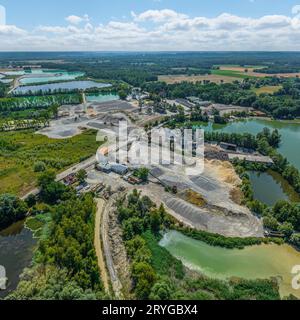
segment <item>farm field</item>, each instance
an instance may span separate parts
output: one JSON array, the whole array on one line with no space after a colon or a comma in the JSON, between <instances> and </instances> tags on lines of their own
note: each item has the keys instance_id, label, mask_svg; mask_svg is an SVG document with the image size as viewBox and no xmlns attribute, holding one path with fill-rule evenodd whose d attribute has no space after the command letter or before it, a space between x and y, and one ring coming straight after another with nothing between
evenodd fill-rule
<instances>
[{"instance_id":1,"label":"farm field","mask_svg":"<svg viewBox=\"0 0 300 320\"><path fill-rule=\"evenodd\" d=\"M218 70L211 70L211 71L213 75L217 75L225 77L233 77L241 79L257 77L255 75L255 73L247 72L242 72L234 70L222 70L216 69Z\"/></svg>"},{"instance_id":2,"label":"farm field","mask_svg":"<svg viewBox=\"0 0 300 320\"><path fill-rule=\"evenodd\" d=\"M265 86L258 88L254 88L253 90L257 95L258 93L258 95L263 93L272 94L278 91L283 87L281 86Z\"/></svg>"},{"instance_id":3,"label":"farm field","mask_svg":"<svg viewBox=\"0 0 300 320\"><path fill-rule=\"evenodd\" d=\"M255 66L243 67L235 65L233 66L229 65L219 66L219 69L212 69L211 74L205 75L194 75L190 76L185 74L179 75L164 75L158 76L158 80L165 82L168 84L180 83L185 81L189 82L206 81L210 81L218 84L223 83L231 83L235 81L240 81L245 78L266 77L266 74L258 73L254 72L253 70L258 68L262 68L262 66ZM245 72L246 68L249 71Z\"/></svg>"},{"instance_id":4,"label":"farm field","mask_svg":"<svg viewBox=\"0 0 300 320\"><path fill-rule=\"evenodd\" d=\"M211 74L209 75L199 75L195 76L181 75L164 75L158 76L158 80L161 81L168 83L166 84L171 84L178 83L186 81L187 82L192 82L194 83L198 81L208 81L216 83L231 83L234 81L241 81L241 77L233 75L234 76L221 75L215 74Z\"/></svg>"},{"instance_id":5,"label":"farm field","mask_svg":"<svg viewBox=\"0 0 300 320\"><path fill-rule=\"evenodd\" d=\"M239 76L243 78L256 77L270 77L274 76L278 77L291 78L300 77L300 73L285 73L269 74L257 72L253 71L255 70L264 68L264 66L244 66L246 67L239 66L221 65L218 70L212 70L212 73L217 74L229 75L232 76L232 75Z\"/></svg>"},{"instance_id":6,"label":"farm field","mask_svg":"<svg viewBox=\"0 0 300 320\"><path fill-rule=\"evenodd\" d=\"M60 172L74 164L83 160L93 155L97 149L96 138L95 140L96 131L92 130L88 130L79 135L69 139L58 140L49 138L43 135L35 134L33 130L22 131L1 133L0 146L0 193L10 193L17 194L21 196L25 194L35 187L37 177L40 173L34 172L34 165L41 161L45 164L47 169L51 169Z\"/></svg>"},{"instance_id":7,"label":"farm field","mask_svg":"<svg viewBox=\"0 0 300 320\"><path fill-rule=\"evenodd\" d=\"M251 72L252 70L252 72L256 69L261 69L265 67L263 66L242 66L234 65L236 66L226 65L221 65L220 67L219 65L219 70L225 70L241 72L245 72L246 69Z\"/></svg>"}]
</instances>

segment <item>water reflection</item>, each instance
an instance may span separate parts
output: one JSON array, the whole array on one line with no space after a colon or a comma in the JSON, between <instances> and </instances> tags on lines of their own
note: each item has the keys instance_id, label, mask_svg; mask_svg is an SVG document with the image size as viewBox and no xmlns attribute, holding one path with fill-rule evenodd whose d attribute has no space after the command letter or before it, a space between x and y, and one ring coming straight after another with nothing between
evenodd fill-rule
<instances>
[{"instance_id":1,"label":"water reflection","mask_svg":"<svg viewBox=\"0 0 300 320\"><path fill-rule=\"evenodd\" d=\"M36 241L32 236L32 232L26 228L24 228L24 221L20 221L12 225L8 228L0 232L0 265L4 266L6 270L6 275L8 279L7 285L5 290L0 291L0 298L4 297L17 287L19 280L19 276L22 272L25 267L29 266L32 260L33 251Z\"/></svg>"}]
</instances>

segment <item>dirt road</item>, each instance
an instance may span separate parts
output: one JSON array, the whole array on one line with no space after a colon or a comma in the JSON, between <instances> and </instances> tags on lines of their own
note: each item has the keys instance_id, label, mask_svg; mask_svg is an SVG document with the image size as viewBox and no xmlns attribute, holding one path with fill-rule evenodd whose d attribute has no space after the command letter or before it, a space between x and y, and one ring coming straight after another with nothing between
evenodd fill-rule
<instances>
[{"instance_id":1,"label":"dirt road","mask_svg":"<svg viewBox=\"0 0 300 320\"><path fill-rule=\"evenodd\" d=\"M105 256L105 259L107 267L109 273L113 291L117 299L121 299L123 298L122 289L122 285L119 279L113 260L112 254L109 243L108 232L107 233L109 226L108 228L109 214L110 210L113 210L113 205L116 198L114 194L109 200L106 205L103 211L101 228L101 232L103 248L103 252Z\"/></svg>"},{"instance_id":2,"label":"dirt road","mask_svg":"<svg viewBox=\"0 0 300 320\"><path fill-rule=\"evenodd\" d=\"M105 291L109 294L109 278L107 272L103 255L100 237L101 237L100 231L101 227L103 210L105 206L105 201L102 199L96 199L97 205L97 210L95 218L95 226L94 241L94 245L98 262L98 264L100 271Z\"/></svg>"}]
</instances>

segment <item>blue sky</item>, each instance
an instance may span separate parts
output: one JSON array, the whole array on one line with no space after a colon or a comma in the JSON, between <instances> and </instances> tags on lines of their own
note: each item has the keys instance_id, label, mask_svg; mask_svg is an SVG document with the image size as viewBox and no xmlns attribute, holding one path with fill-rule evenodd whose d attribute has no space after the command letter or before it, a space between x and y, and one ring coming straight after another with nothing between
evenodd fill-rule
<instances>
[{"instance_id":1,"label":"blue sky","mask_svg":"<svg viewBox=\"0 0 300 320\"><path fill-rule=\"evenodd\" d=\"M216 16L224 12L246 17L257 17L274 14L289 15L291 12L291 8L295 5L300 4L300 0L220 0L119 0L20 0L0 0L0 4L6 7L7 15L7 23L17 25L23 28L31 28L37 25L43 25L47 24L55 25L64 23L64 18L72 14L79 15L88 14L93 21L105 23L115 18L124 20L125 16L130 18L130 12L134 11L138 13L151 9L172 9L176 11L184 13L193 17L199 15L209 17Z\"/></svg>"},{"instance_id":2,"label":"blue sky","mask_svg":"<svg viewBox=\"0 0 300 320\"><path fill-rule=\"evenodd\" d=\"M154 50L300 50L300 0L129 0L4 0L0 0L0 4L6 8L6 25L0 24L0 50L29 50L28 42L32 50Z\"/></svg>"}]
</instances>

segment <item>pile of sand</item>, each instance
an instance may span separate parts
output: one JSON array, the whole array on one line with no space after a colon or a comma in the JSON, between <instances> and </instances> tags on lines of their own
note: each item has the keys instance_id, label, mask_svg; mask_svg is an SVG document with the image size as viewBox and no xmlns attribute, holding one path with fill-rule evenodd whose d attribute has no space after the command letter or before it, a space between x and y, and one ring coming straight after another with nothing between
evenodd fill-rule
<instances>
[{"instance_id":1,"label":"pile of sand","mask_svg":"<svg viewBox=\"0 0 300 320\"><path fill-rule=\"evenodd\" d=\"M242 182L231 163L227 161L213 160L205 160L205 170L214 177L218 180L225 183L229 185L231 189L230 192L230 196L233 201L238 204L241 204L243 198L243 194L241 190L240 191L240 186Z\"/></svg>"},{"instance_id":2,"label":"pile of sand","mask_svg":"<svg viewBox=\"0 0 300 320\"><path fill-rule=\"evenodd\" d=\"M198 193L193 190L189 189L188 189L184 191L178 196L180 196L186 201L199 207L202 207L206 205L206 202L202 195Z\"/></svg>"},{"instance_id":3,"label":"pile of sand","mask_svg":"<svg viewBox=\"0 0 300 320\"><path fill-rule=\"evenodd\" d=\"M238 186L242 183L239 177L235 171L233 166L230 162L226 161L214 160L205 160L205 170L210 174L216 178L216 179L229 184L232 186Z\"/></svg>"}]
</instances>

